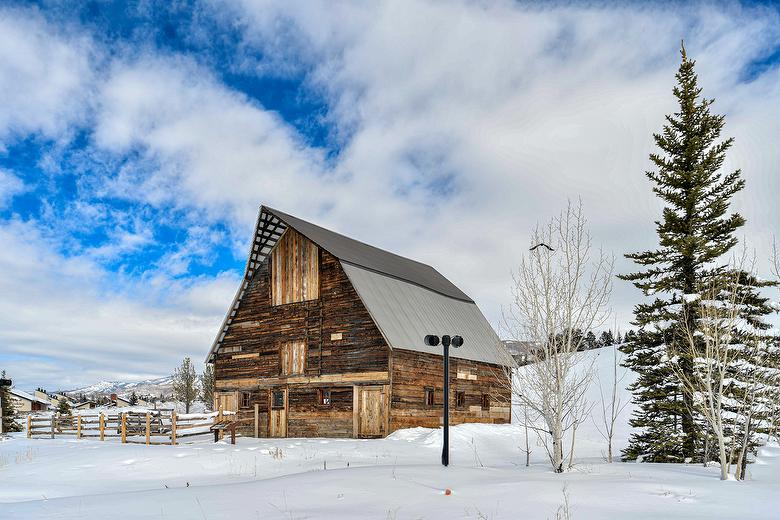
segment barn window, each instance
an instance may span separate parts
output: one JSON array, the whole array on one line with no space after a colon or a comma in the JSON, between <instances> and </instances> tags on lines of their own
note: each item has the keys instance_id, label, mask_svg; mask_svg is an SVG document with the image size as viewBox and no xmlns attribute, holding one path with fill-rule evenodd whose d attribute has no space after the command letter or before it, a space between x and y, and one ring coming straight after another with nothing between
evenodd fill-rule
<instances>
[{"instance_id":1,"label":"barn window","mask_svg":"<svg viewBox=\"0 0 780 520\"><path fill-rule=\"evenodd\" d=\"M456 407L461 408L465 407L465 391L459 391L457 392L456 393Z\"/></svg>"},{"instance_id":2,"label":"barn window","mask_svg":"<svg viewBox=\"0 0 780 520\"><path fill-rule=\"evenodd\" d=\"M249 392L242 392L241 397L241 406L242 408L246 408L250 407L250 403L251 395Z\"/></svg>"},{"instance_id":3,"label":"barn window","mask_svg":"<svg viewBox=\"0 0 780 520\"><path fill-rule=\"evenodd\" d=\"M284 391L274 391L272 394L272 409L281 409L285 408L284 401Z\"/></svg>"},{"instance_id":4,"label":"barn window","mask_svg":"<svg viewBox=\"0 0 780 520\"><path fill-rule=\"evenodd\" d=\"M488 394L482 394L481 402L481 406L483 410L489 410L490 408L490 398Z\"/></svg>"},{"instance_id":5,"label":"barn window","mask_svg":"<svg viewBox=\"0 0 780 520\"><path fill-rule=\"evenodd\" d=\"M331 405L331 393L330 389L318 389L318 404L325 406Z\"/></svg>"},{"instance_id":6,"label":"barn window","mask_svg":"<svg viewBox=\"0 0 780 520\"><path fill-rule=\"evenodd\" d=\"M435 401L434 400L434 388L430 387L426 387L424 397L426 406L433 406Z\"/></svg>"},{"instance_id":7,"label":"barn window","mask_svg":"<svg viewBox=\"0 0 780 520\"><path fill-rule=\"evenodd\" d=\"M281 375L303 374L305 369L306 355L306 346L304 341L293 341L291 342L283 342L280 347L280 357Z\"/></svg>"}]
</instances>

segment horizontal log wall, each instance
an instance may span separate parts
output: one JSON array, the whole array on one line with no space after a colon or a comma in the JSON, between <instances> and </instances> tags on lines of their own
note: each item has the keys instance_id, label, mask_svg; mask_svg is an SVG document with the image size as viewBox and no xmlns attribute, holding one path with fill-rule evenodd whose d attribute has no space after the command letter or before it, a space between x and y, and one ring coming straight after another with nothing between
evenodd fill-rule
<instances>
[{"instance_id":1,"label":"horizontal log wall","mask_svg":"<svg viewBox=\"0 0 780 520\"><path fill-rule=\"evenodd\" d=\"M353 392L352 387L290 387L288 398L288 436L293 437L351 437L353 433L353 414L352 410ZM318 388L331 390L331 405L318 405Z\"/></svg>"},{"instance_id":2,"label":"horizontal log wall","mask_svg":"<svg viewBox=\"0 0 780 520\"><path fill-rule=\"evenodd\" d=\"M411 351L395 349L392 354L392 391L390 417L390 431L416 426L437 427L441 425L443 409L443 357ZM457 424L469 422L492 423L506 423L510 422L509 393L504 382L506 378L502 368L490 364L450 358L450 424ZM428 406L425 402L425 388L434 388L434 406ZM456 406L457 391L465 391L465 402L463 407ZM482 395L489 395L490 409L482 409Z\"/></svg>"}]
</instances>

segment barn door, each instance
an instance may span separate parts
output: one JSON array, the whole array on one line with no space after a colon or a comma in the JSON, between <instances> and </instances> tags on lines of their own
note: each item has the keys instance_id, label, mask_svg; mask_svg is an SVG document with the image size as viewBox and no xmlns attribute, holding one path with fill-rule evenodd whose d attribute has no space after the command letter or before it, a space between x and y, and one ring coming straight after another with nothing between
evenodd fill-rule
<instances>
[{"instance_id":1,"label":"barn door","mask_svg":"<svg viewBox=\"0 0 780 520\"><path fill-rule=\"evenodd\" d=\"M383 437L386 433L385 425L386 423L386 394L383 386L358 386L354 387L358 397L357 402L357 415L358 437Z\"/></svg>"},{"instance_id":2,"label":"barn door","mask_svg":"<svg viewBox=\"0 0 780 520\"><path fill-rule=\"evenodd\" d=\"M214 410L217 411L221 409L223 412L227 411L236 412L238 409L238 392L218 392L214 394Z\"/></svg>"},{"instance_id":3,"label":"barn door","mask_svg":"<svg viewBox=\"0 0 780 520\"><path fill-rule=\"evenodd\" d=\"M287 390L282 388L272 389L270 393L269 428L269 437L287 437Z\"/></svg>"}]
</instances>

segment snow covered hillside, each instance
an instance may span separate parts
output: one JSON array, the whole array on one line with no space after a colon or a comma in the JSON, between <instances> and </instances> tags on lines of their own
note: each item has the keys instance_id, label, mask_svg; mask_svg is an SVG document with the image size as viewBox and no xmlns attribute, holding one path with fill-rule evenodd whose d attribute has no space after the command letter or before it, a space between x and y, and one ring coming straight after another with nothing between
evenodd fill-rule
<instances>
[{"instance_id":1,"label":"snow covered hillside","mask_svg":"<svg viewBox=\"0 0 780 520\"><path fill-rule=\"evenodd\" d=\"M138 394L159 395L161 394L168 395L172 392L172 379L169 375L165 377L132 382L120 381L101 381L92 385L67 391L66 394L83 394L87 395L96 394L107 394L116 393L122 395L128 394L134 391Z\"/></svg>"},{"instance_id":2,"label":"snow covered hillside","mask_svg":"<svg viewBox=\"0 0 780 520\"><path fill-rule=\"evenodd\" d=\"M718 468L680 465L605 463L602 458L605 443L591 422L581 425L575 470L562 474L552 474L542 448L533 447L531 467L525 467L522 425L458 425L451 430L451 466L440 467L441 431L423 428L401 430L384 439L264 439L240 438L236 446L204 440L177 446L147 446L62 438L28 440L22 434L0 443L0 518L53 519L113 518L284 519L530 519L563 518L563 504L568 499L570 519L631 518L635 520L657 518L776 518L780 503L780 447L763 447L747 482L719 481ZM608 380L612 364L609 348L582 354L584 360L594 359L601 378ZM618 450L630 433L626 426L618 431ZM600 395L596 380L589 394L595 399Z\"/></svg>"}]
</instances>

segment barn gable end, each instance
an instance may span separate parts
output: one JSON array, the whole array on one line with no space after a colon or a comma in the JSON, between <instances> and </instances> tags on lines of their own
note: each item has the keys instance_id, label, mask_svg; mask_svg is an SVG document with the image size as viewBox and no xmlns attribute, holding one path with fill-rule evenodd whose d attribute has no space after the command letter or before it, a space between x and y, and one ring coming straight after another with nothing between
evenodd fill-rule
<instances>
[{"instance_id":1,"label":"barn gable end","mask_svg":"<svg viewBox=\"0 0 780 520\"><path fill-rule=\"evenodd\" d=\"M254 414L254 433L263 436L383 436L410 423L428 424L437 411L434 401L420 407L428 391L435 391L436 358L441 361L440 353L419 347L426 328L457 328L469 346L455 353L479 370L485 369L500 378L499 358L492 349L499 340L472 300L432 268L355 241L283 213L262 206L244 278L206 360L215 364L215 407ZM506 422L508 414L470 409L453 416L454 421ZM469 382L471 400L480 399L485 392L494 392L498 379L483 377L479 383Z\"/></svg>"}]
</instances>

